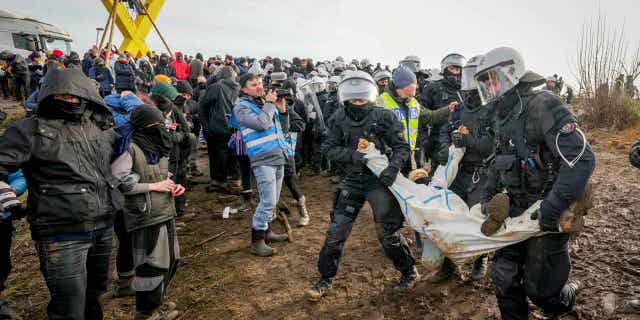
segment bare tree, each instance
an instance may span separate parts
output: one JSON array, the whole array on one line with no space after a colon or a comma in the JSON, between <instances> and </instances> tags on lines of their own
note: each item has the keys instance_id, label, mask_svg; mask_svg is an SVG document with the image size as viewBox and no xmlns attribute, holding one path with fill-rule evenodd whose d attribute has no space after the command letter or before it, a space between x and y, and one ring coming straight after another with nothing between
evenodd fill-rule
<instances>
[{"instance_id":1,"label":"bare tree","mask_svg":"<svg viewBox=\"0 0 640 320\"><path fill-rule=\"evenodd\" d=\"M624 26L617 28L608 25L606 16L600 12L596 18L585 22L579 35L574 70L574 74L585 98L594 98L601 92L611 92L611 90L603 90L603 87L611 88L616 78L622 71L623 62L627 51L628 46L625 39Z\"/></svg>"}]
</instances>

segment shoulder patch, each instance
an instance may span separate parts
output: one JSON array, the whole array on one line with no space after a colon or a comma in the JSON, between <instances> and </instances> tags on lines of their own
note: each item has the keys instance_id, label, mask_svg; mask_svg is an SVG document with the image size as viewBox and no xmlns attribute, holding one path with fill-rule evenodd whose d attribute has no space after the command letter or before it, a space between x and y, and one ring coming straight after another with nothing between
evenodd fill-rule
<instances>
[{"instance_id":1,"label":"shoulder patch","mask_svg":"<svg viewBox=\"0 0 640 320\"><path fill-rule=\"evenodd\" d=\"M560 134L565 135L572 133L576 130L577 126L575 122L571 122L566 124L559 130L559 132Z\"/></svg>"}]
</instances>

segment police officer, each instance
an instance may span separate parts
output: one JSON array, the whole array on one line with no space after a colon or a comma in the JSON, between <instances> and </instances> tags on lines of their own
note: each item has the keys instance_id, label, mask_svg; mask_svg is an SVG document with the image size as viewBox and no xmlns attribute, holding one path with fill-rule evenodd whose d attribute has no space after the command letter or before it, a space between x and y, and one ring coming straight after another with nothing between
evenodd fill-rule
<instances>
[{"instance_id":1,"label":"police officer","mask_svg":"<svg viewBox=\"0 0 640 320\"><path fill-rule=\"evenodd\" d=\"M465 154L460 163L458 173L450 188L454 192L459 196L471 207L481 201L483 187L486 182L486 170L483 163L493 152L493 124L494 110L491 105L482 106L474 77L477 66L481 56L475 56L469 60L462 70L460 97L463 99L449 118L449 133L443 136L443 145L448 145L452 143L457 147L462 147L466 149ZM475 261L471 276L477 282L485 276L487 268L487 256L483 255ZM455 269L455 265L451 260L446 259L441 269L431 280L435 282L440 282L448 279Z\"/></svg>"},{"instance_id":2,"label":"police officer","mask_svg":"<svg viewBox=\"0 0 640 320\"><path fill-rule=\"evenodd\" d=\"M445 123L449 115L449 110L445 108L436 111L424 110L415 97L417 89L417 79L415 75L408 67L402 65L395 69L392 75L392 80L384 92L378 97L377 102L379 106L393 111L396 116L403 125L405 141L409 143L412 155L409 160L414 160L418 163L417 155L419 155L420 151L418 143L418 134L420 126L424 126ZM401 169L403 174L407 174L416 167L411 161L407 161Z\"/></svg>"},{"instance_id":3,"label":"police officer","mask_svg":"<svg viewBox=\"0 0 640 320\"><path fill-rule=\"evenodd\" d=\"M383 70L377 70L373 75L373 77L377 85L379 94L382 94L386 89L392 76L392 75L389 71Z\"/></svg>"},{"instance_id":4,"label":"police officer","mask_svg":"<svg viewBox=\"0 0 640 320\"><path fill-rule=\"evenodd\" d=\"M456 53L451 53L444 57L441 62L441 73L443 77L441 80L429 82L423 92L422 99L425 107L434 110L449 106L454 102L459 102L458 91L460 89L461 73L462 66L465 66L465 57ZM443 130L442 126L435 126L430 129L429 138L425 140L424 145L425 155L428 155L431 161L432 174L440 163L445 164L448 151L438 152L441 150L448 149L448 145L443 145L441 137L447 134L446 128Z\"/></svg>"},{"instance_id":5,"label":"police officer","mask_svg":"<svg viewBox=\"0 0 640 320\"><path fill-rule=\"evenodd\" d=\"M496 116L495 131L495 159L488 174L488 180L483 197L483 205L496 194L505 190L510 200L508 214L512 217L519 216L536 201L542 200L540 207L532 218L538 218L542 232L552 232L498 250L493 258L492 277L502 319L528 319L529 310L527 298L546 313L556 316L573 310L580 283L568 280L570 268L568 245L569 234L559 232L559 217L584 191L595 166L595 156L567 105L563 104L559 97L548 91L535 91L531 88L544 83L544 78L526 69L521 55L512 48L501 47L489 51L480 62L475 76L483 104L494 104Z\"/></svg>"},{"instance_id":6,"label":"police officer","mask_svg":"<svg viewBox=\"0 0 640 320\"><path fill-rule=\"evenodd\" d=\"M351 231L352 226L365 201L369 201L377 224L378 237L386 254L402 274L399 284L393 288L397 290L407 290L413 288L420 277L414 265L415 261L406 241L399 231L404 221L399 205L387 187L393 184L400 170L409 157L409 146L404 138L403 127L391 111L375 106L377 87L370 75L362 71L346 72L339 85L338 96L344 107L337 110L334 116L335 122L322 146L322 150L330 159L338 164L346 167L347 175L335 193L331 219L324 244L319 255L318 268L321 277L313 287L305 292L310 301L318 301L331 286L332 280L337 273L344 245ZM389 166L377 177L366 167L364 154L357 151L358 142L361 137L370 141L389 156Z\"/></svg>"}]
</instances>

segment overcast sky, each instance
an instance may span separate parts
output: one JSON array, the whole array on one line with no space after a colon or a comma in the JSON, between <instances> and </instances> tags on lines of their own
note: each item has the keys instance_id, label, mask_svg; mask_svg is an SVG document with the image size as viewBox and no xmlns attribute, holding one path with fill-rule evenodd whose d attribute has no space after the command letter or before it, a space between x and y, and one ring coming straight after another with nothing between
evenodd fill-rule
<instances>
[{"instance_id":1,"label":"overcast sky","mask_svg":"<svg viewBox=\"0 0 640 320\"><path fill-rule=\"evenodd\" d=\"M224 53L262 57L266 55L290 57L294 56L331 59L341 54L347 60L367 58L394 66L407 54L421 57L423 67L438 67L443 56L450 52L459 52L468 58L499 46L510 46L520 50L524 57L527 67L546 76L555 73L572 78L569 61L575 54L576 40L584 21L597 15L599 6L613 24L625 25L627 36L635 45L640 41L640 24L638 2L631 0L572 0L502 1L494 0L434 1L414 0L392 1L366 0L263 0L255 1L167 0L157 19L157 24L172 48L194 54L201 51L205 56ZM96 27L104 26L108 14L99 0L3 0L3 9L52 23L70 32L75 40L74 49L82 53L95 42ZM146 41L153 50L164 51L161 41L153 32ZM120 43L122 37L118 34L116 45Z\"/></svg>"}]
</instances>

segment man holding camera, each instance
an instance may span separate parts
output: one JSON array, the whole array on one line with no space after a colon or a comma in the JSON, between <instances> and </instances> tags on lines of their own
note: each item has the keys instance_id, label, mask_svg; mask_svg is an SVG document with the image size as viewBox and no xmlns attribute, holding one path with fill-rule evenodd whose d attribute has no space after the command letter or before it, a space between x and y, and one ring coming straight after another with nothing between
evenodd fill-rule
<instances>
[{"instance_id":1,"label":"man holding camera","mask_svg":"<svg viewBox=\"0 0 640 320\"><path fill-rule=\"evenodd\" d=\"M288 116L285 96L279 96L272 90L265 96L262 80L259 76L252 74L245 74L240 79L240 100L234 107L230 125L240 130L251 164L252 170L256 180L259 197L259 203L254 213L252 225L252 241L251 250L253 254L260 256L272 256L276 251L267 245L264 241L287 241L287 235L276 234L270 229L269 225L272 219L272 215L278 201L284 174L284 166L293 154L285 140L281 123L288 124Z\"/></svg>"}]
</instances>

